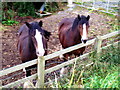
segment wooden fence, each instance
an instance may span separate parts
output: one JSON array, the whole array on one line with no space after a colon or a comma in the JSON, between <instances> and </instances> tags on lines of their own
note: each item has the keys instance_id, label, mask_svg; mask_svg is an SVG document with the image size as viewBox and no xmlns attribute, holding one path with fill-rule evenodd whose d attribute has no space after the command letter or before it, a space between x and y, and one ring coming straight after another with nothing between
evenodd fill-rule
<instances>
[{"instance_id":1,"label":"wooden fence","mask_svg":"<svg viewBox=\"0 0 120 90\"><path fill-rule=\"evenodd\" d=\"M63 63L50 68L45 70L45 61L56 57L69 52L80 48L86 46L93 44L94 44L94 47L98 54L96 55L99 55L101 51L101 49L107 47L111 45L104 46L106 47L101 47L102 43L102 40L115 36L120 34L120 31L116 31L111 33L110 33L103 36L98 36L95 38L91 40L87 41L87 43L85 44L82 43L68 48L64 49L48 55L40 57L37 57L39 58L34 60L21 64L17 65L7 69L0 71L0 77L8 74L22 69L29 66L36 64L38 64L37 71L37 73L30 76L16 81L8 84L4 86L1 87L3 88L7 88L16 86L21 84L22 83L23 83L28 80L32 80L37 78L38 76L37 83L37 88L43 88L44 84L44 77L46 73L50 73L63 67L73 63L78 59L82 59L88 56L90 54L88 53L84 54L79 57L73 59ZM113 44L118 44L119 41L118 41Z\"/></svg>"}]
</instances>

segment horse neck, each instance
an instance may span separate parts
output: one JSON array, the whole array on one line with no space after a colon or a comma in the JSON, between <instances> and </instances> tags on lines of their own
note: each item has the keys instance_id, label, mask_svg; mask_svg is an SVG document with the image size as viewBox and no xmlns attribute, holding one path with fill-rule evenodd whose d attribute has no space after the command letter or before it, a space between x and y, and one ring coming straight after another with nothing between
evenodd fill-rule
<instances>
[{"instance_id":1,"label":"horse neck","mask_svg":"<svg viewBox=\"0 0 120 90\"><path fill-rule=\"evenodd\" d=\"M72 30L75 30L77 28L79 20L80 19L76 18L75 19L72 26Z\"/></svg>"},{"instance_id":2,"label":"horse neck","mask_svg":"<svg viewBox=\"0 0 120 90\"><path fill-rule=\"evenodd\" d=\"M78 24L79 20L80 19L76 18L73 23L71 30L73 38L73 39L77 39L75 40L80 39L79 42L81 39L80 32L78 28Z\"/></svg>"}]
</instances>

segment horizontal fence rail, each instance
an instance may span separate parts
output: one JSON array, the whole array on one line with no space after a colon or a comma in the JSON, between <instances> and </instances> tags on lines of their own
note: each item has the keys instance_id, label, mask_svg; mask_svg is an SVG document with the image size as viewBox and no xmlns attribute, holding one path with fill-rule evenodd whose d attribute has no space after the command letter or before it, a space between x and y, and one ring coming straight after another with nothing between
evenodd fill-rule
<instances>
[{"instance_id":1,"label":"horizontal fence rail","mask_svg":"<svg viewBox=\"0 0 120 90\"><path fill-rule=\"evenodd\" d=\"M120 30L118 31L116 31L105 35L101 36L102 39L106 39L112 37L116 35L119 35L120 34Z\"/></svg>"},{"instance_id":2,"label":"horizontal fence rail","mask_svg":"<svg viewBox=\"0 0 120 90\"><path fill-rule=\"evenodd\" d=\"M37 64L37 59L33 60L32 60L28 62L14 66L10 68L0 71L0 77L8 74L22 69L26 67L33 66L31 65Z\"/></svg>"},{"instance_id":3,"label":"horizontal fence rail","mask_svg":"<svg viewBox=\"0 0 120 90\"><path fill-rule=\"evenodd\" d=\"M76 44L78 45L72 46L67 48L56 52L48 55L44 56L45 60L47 60L61 55L72 51L75 50L76 50L83 47L93 44L95 41L95 39L94 39L87 41L84 45L83 43L79 44Z\"/></svg>"},{"instance_id":4,"label":"horizontal fence rail","mask_svg":"<svg viewBox=\"0 0 120 90\"><path fill-rule=\"evenodd\" d=\"M63 63L50 68L46 70L45 69L45 74L50 73L63 67L74 63L76 61L74 60L82 59L88 56L89 54L90 53L85 53L87 54L82 55L79 57L75 58Z\"/></svg>"},{"instance_id":5,"label":"horizontal fence rail","mask_svg":"<svg viewBox=\"0 0 120 90\"><path fill-rule=\"evenodd\" d=\"M99 38L94 38L94 39L87 41L87 43L85 44L82 43L68 48L61 50L51 54L47 55L43 57L43 64L46 60L51 59L58 56L69 52L83 47L86 46L90 45L95 43ZM0 71L0 77L8 74L22 69L26 67L31 66L35 64L40 64L37 59L31 61L18 65L17 65L13 67ZM44 71L43 73L45 74L50 73L63 67L73 63L77 60L80 59L82 59L88 56L90 54L88 53L82 55L81 56L68 61L63 63L50 68L45 70ZM36 74L34 74L30 76L19 80L8 84L4 86L1 86L4 88L13 87L22 83L26 81L27 80L32 80L37 78L38 75L39 77L38 73ZM115 36L120 34L120 31L116 31L102 36L98 36L101 38L98 41L102 42L102 40ZM99 49L98 50L106 48L111 45L113 44L111 44L104 47L101 47L101 45L97 45L99 46L96 48L101 48ZM39 79L45 75L41 74L40 75ZM119 42L119 41L114 43L117 45ZM40 84L41 85L43 85L40 87L43 87L44 84ZM101 43L97 42L97 44L102 44ZM43 78L42 80L44 80ZM44 81L42 82L44 83ZM40 83L39 81L38 83Z\"/></svg>"},{"instance_id":6,"label":"horizontal fence rail","mask_svg":"<svg viewBox=\"0 0 120 90\"><path fill-rule=\"evenodd\" d=\"M30 76L16 81L8 84L4 86L1 87L3 88L7 88L17 86L21 84L22 83L26 82L27 80L31 80L36 79L37 75L38 74L34 74Z\"/></svg>"}]
</instances>

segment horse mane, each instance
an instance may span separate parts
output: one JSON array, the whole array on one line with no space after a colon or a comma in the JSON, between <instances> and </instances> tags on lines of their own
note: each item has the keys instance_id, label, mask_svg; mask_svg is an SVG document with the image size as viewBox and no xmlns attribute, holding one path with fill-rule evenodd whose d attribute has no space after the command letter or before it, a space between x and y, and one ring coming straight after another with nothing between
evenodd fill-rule
<instances>
[{"instance_id":1,"label":"horse mane","mask_svg":"<svg viewBox=\"0 0 120 90\"><path fill-rule=\"evenodd\" d=\"M78 24L79 21L81 21L77 18L79 17L75 18L75 19L72 26L72 30L74 30Z\"/></svg>"},{"instance_id":2,"label":"horse mane","mask_svg":"<svg viewBox=\"0 0 120 90\"><path fill-rule=\"evenodd\" d=\"M82 15L81 14L81 19L86 19L86 16Z\"/></svg>"},{"instance_id":3,"label":"horse mane","mask_svg":"<svg viewBox=\"0 0 120 90\"><path fill-rule=\"evenodd\" d=\"M47 40L49 40L49 38L51 34L51 32L47 32L49 31L43 29L43 33L42 33Z\"/></svg>"}]
</instances>

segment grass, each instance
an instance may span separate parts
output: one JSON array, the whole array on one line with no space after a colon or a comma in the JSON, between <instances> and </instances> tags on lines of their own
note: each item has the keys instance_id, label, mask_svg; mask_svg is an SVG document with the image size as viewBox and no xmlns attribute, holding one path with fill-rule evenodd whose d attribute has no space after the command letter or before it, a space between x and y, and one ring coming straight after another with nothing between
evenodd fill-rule
<instances>
[{"instance_id":1,"label":"grass","mask_svg":"<svg viewBox=\"0 0 120 90\"><path fill-rule=\"evenodd\" d=\"M19 22L12 20L8 20L6 21L2 21L3 26L4 25L8 25L19 24Z\"/></svg>"},{"instance_id":2,"label":"grass","mask_svg":"<svg viewBox=\"0 0 120 90\"><path fill-rule=\"evenodd\" d=\"M90 87L88 88L118 88L118 74L119 76L118 70L120 69L119 66L120 65L119 56L120 55L119 48L117 48L112 46L106 50L103 50L102 54L99 58L95 57L94 58L93 56L89 58L94 62L94 65L90 68L89 69L91 70L88 70L89 74L89 77L86 79L85 77L84 82L85 80L84 85L85 89L86 88Z\"/></svg>"},{"instance_id":3,"label":"grass","mask_svg":"<svg viewBox=\"0 0 120 90\"><path fill-rule=\"evenodd\" d=\"M117 71L120 69L119 66L120 65L119 56L120 55L119 48L111 46L107 49L103 50L100 57L96 57L96 52L91 53L88 59L84 61L84 65L78 62L78 61L71 67L73 67L72 69L72 73L70 70L67 75L67 76L62 78L56 82L56 83L52 84L52 87L56 88L56 84L57 82L57 88L119 88L118 79L120 79L119 74L120 76L120 73ZM85 65L89 63L87 62L92 62L94 63L88 66Z\"/></svg>"},{"instance_id":4,"label":"grass","mask_svg":"<svg viewBox=\"0 0 120 90\"><path fill-rule=\"evenodd\" d=\"M109 73L105 76L107 77L102 77L98 75L94 75L94 76L89 78L88 80L90 81L84 84L85 88L116 88L117 87L118 89L118 72L113 72L115 73L110 74L112 73ZM117 77L116 78L116 76L117 76Z\"/></svg>"}]
</instances>

